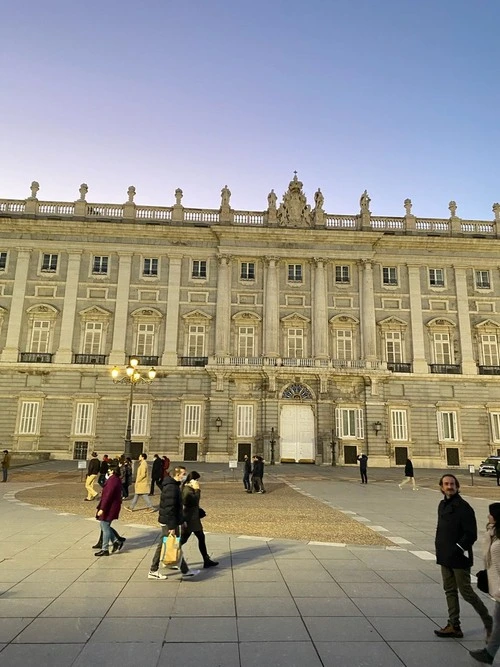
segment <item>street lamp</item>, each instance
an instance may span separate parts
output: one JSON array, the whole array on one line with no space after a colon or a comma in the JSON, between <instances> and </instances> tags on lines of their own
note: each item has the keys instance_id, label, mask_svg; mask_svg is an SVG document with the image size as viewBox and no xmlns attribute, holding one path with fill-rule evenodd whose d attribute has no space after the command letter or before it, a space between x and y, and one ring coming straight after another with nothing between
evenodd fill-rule
<instances>
[{"instance_id":1,"label":"street lamp","mask_svg":"<svg viewBox=\"0 0 500 667\"><path fill-rule=\"evenodd\" d=\"M125 374L121 376L121 371L116 365L111 372L112 379L114 384L129 384L130 388L128 406L126 434L124 442L124 457L131 457L131 438L132 416L133 399L134 389L136 385L142 383L151 384L156 376L156 371L153 367L148 371L147 376L143 376L137 369L139 362L137 358L131 356L129 363L125 369Z\"/></svg>"},{"instance_id":2,"label":"street lamp","mask_svg":"<svg viewBox=\"0 0 500 667\"><path fill-rule=\"evenodd\" d=\"M270 465L275 465L275 446L276 442L274 430L274 427L271 428L270 448L271 450Z\"/></svg>"}]
</instances>

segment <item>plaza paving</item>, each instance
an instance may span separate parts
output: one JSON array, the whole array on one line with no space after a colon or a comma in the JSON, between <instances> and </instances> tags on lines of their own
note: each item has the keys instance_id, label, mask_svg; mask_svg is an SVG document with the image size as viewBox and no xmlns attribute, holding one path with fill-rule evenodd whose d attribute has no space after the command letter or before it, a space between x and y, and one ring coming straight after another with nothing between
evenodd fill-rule
<instances>
[{"instance_id":1,"label":"plaza paving","mask_svg":"<svg viewBox=\"0 0 500 667\"><path fill-rule=\"evenodd\" d=\"M96 559L91 548L99 530L95 520L20 503L14 494L31 484L13 481L0 487L0 645L0 666L84 666L95 663L117 666L205 665L209 667L297 666L378 667L437 665L452 662L455 667L474 664L467 649L483 647L483 630L479 619L468 605L462 604L463 640L441 640L432 631L448 618L439 573L432 554L436 509L440 496L435 490L422 488L419 492L398 489L392 471L373 471L377 481L362 487L350 471L282 467L274 470L300 491L336 508L388 538L394 547L341 546L234 535L209 534L207 546L221 565L185 582L174 572L167 581L148 581L147 574L158 532L149 527L130 523L136 515L127 515L116 525L127 538L124 550L106 559ZM480 525L485 524L488 500L471 498ZM193 568L201 561L194 540L186 549L187 560Z\"/></svg>"}]
</instances>

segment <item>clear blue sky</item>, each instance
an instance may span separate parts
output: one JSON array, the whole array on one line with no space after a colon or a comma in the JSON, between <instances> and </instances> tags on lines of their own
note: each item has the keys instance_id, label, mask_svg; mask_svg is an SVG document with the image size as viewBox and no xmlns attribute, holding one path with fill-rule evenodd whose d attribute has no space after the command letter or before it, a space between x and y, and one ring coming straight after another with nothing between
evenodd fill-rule
<instances>
[{"instance_id":1,"label":"clear blue sky","mask_svg":"<svg viewBox=\"0 0 500 667\"><path fill-rule=\"evenodd\" d=\"M81 181L89 184L89 202L125 202L128 185L137 186L136 204L172 205L175 187L184 189L184 206L219 207L221 188L227 183L232 192L231 205L236 208L265 209L270 188L281 197L296 169L310 201L317 187L322 187L327 212L357 213L361 191L368 189L374 214L402 215L404 198L411 197L416 216L448 217L448 201L455 198L461 218L492 219L491 204L500 200L498 149L500 141L500 3L496 0L255 0L249 4L234 0L89 0L83 4L61 0L8 2L2 6L0 52L0 197L25 198L32 180L40 181L40 200L75 200Z\"/></svg>"}]
</instances>

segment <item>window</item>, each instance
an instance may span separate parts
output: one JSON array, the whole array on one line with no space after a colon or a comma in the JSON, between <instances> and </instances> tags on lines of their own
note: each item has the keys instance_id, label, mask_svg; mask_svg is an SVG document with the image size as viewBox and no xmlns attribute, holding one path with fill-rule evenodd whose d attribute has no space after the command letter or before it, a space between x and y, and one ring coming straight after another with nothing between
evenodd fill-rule
<instances>
[{"instance_id":1,"label":"window","mask_svg":"<svg viewBox=\"0 0 500 667\"><path fill-rule=\"evenodd\" d=\"M483 365L488 366L499 366L498 342L496 334L482 334L481 337L481 345L482 357Z\"/></svg>"},{"instance_id":2,"label":"window","mask_svg":"<svg viewBox=\"0 0 500 667\"><path fill-rule=\"evenodd\" d=\"M490 415L491 428L493 441L496 443L500 442L500 412L491 412Z\"/></svg>"},{"instance_id":3,"label":"window","mask_svg":"<svg viewBox=\"0 0 500 667\"><path fill-rule=\"evenodd\" d=\"M137 326L137 333L136 354L140 356L150 356L154 355L155 343L155 324L151 323L139 323Z\"/></svg>"},{"instance_id":4,"label":"window","mask_svg":"<svg viewBox=\"0 0 500 667\"><path fill-rule=\"evenodd\" d=\"M0 271L4 271L6 270L7 260L7 252L0 252Z\"/></svg>"},{"instance_id":5,"label":"window","mask_svg":"<svg viewBox=\"0 0 500 667\"><path fill-rule=\"evenodd\" d=\"M336 335L336 359L341 360L352 360L353 344L353 334L351 330L337 330Z\"/></svg>"},{"instance_id":6,"label":"window","mask_svg":"<svg viewBox=\"0 0 500 667\"><path fill-rule=\"evenodd\" d=\"M447 333L435 332L433 335L435 364L452 364L453 362L452 352L450 344L450 335Z\"/></svg>"},{"instance_id":7,"label":"window","mask_svg":"<svg viewBox=\"0 0 500 667\"><path fill-rule=\"evenodd\" d=\"M19 430L19 434L24 435L30 435L37 434L38 427L39 403L30 401L23 401L21 405L21 410Z\"/></svg>"},{"instance_id":8,"label":"window","mask_svg":"<svg viewBox=\"0 0 500 667\"><path fill-rule=\"evenodd\" d=\"M103 332L103 322L86 322L85 324L83 354L100 354Z\"/></svg>"},{"instance_id":9,"label":"window","mask_svg":"<svg viewBox=\"0 0 500 667\"><path fill-rule=\"evenodd\" d=\"M254 405L237 405L237 437L253 437L253 425Z\"/></svg>"},{"instance_id":10,"label":"window","mask_svg":"<svg viewBox=\"0 0 500 667\"><path fill-rule=\"evenodd\" d=\"M491 287L490 276L490 272L487 270L476 270L475 273L475 283L477 289L488 289Z\"/></svg>"},{"instance_id":11,"label":"window","mask_svg":"<svg viewBox=\"0 0 500 667\"><path fill-rule=\"evenodd\" d=\"M94 256L93 260L93 264L92 273L96 275L107 275L108 271L108 256Z\"/></svg>"},{"instance_id":12,"label":"window","mask_svg":"<svg viewBox=\"0 0 500 667\"><path fill-rule=\"evenodd\" d=\"M336 431L337 437L344 438L349 438L364 439L364 417L363 410L358 408L336 408Z\"/></svg>"},{"instance_id":13,"label":"window","mask_svg":"<svg viewBox=\"0 0 500 667\"><path fill-rule=\"evenodd\" d=\"M242 262L241 267L240 278L243 280L255 280L255 264L252 262Z\"/></svg>"},{"instance_id":14,"label":"window","mask_svg":"<svg viewBox=\"0 0 500 667\"><path fill-rule=\"evenodd\" d=\"M50 331L50 321L44 320L33 320L32 325L30 348L29 352L42 353L49 353Z\"/></svg>"},{"instance_id":15,"label":"window","mask_svg":"<svg viewBox=\"0 0 500 667\"><path fill-rule=\"evenodd\" d=\"M131 436L147 436L148 434L147 430L148 408L148 404L141 403L137 403L132 405L131 425Z\"/></svg>"},{"instance_id":16,"label":"window","mask_svg":"<svg viewBox=\"0 0 500 667\"><path fill-rule=\"evenodd\" d=\"M350 266L335 266L335 283L346 284L350 283Z\"/></svg>"},{"instance_id":17,"label":"window","mask_svg":"<svg viewBox=\"0 0 500 667\"><path fill-rule=\"evenodd\" d=\"M437 414L438 422L438 436L440 441L458 441L457 418L457 413L454 411L442 411Z\"/></svg>"},{"instance_id":18,"label":"window","mask_svg":"<svg viewBox=\"0 0 500 667\"><path fill-rule=\"evenodd\" d=\"M201 404L186 404L184 412L184 436L200 436Z\"/></svg>"},{"instance_id":19,"label":"window","mask_svg":"<svg viewBox=\"0 0 500 667\"><path fill-rule=\"evenodd\" d=\"M243 357L253 357L254 355L255 330L253 326L240 326L238 329L238 356Z\"/></svg>"},{"instance_id":20,"label":"window","mask_svg":"<svg viewBox=\"0 0 500 667\"><path fill-rule=\"evenodd\" d=\"M288 336L287 340L288 346L288 358L303 358L304 354L304 333L303 329L299 328L289 328L287 332Z\"/></svg>"},{"instance_id":21,"label":"window","mask_svg":"<svg viewBox=\"0 0 500 667\"><path fill-rule=\"evenodd\" d=\"M57 268L58 258L58 254L43 254L42 259L41 271L44 272L52 272L50 273L56 272Z\"/></svg>"},{"instance_id":22,"label":"window","mask_svg":"<svg viewBox=\"0 0 500 667\"><path fill-rule=\"evenodd\" d=\"M398 276L397 267L383 267L383 285L394 286L398 286Z\"/></svg>"},{"instance_id":23,"label":"window","mask_svg":"<svg viewBox=\"0 0 500 667\"><path fill-rule=\"evenodd\" d=\"M204 357L205 341L205 325L190 325L188 332L188 357Z\"/></svg>"},{"instance_id":24,"label":"window","mask_svg":"<svg viewBox=\"0 0 500 667\"><path fill-rule=\"evenodd\" d=\"M288 264L288 281L293 282L302 282L302 264Z\"/></svg>"},{"instance_id":25,"label":"window","mask_svg":"<svg viewBox=\"0 0 500 667\"><path fill-rule=\"evenodd\" d=\"M386 357L386 362L398 363L403 361L402 348L402 337L401 332L391 332L389 331L385 333Z\"/></svg>"},{"instance_id":26,"label":"window","mask_svg":"<svg viewBox=\"0 0 500 667\"><path fill-rule=\"evenodd\" d=\"M150 277L158 277L158 258L145 258L143 261L143 276Z\"/></svg>"},{"instance_id":27,"label":"window","mask_svg":"<svg viewBox=\"0 0 500 667\"><path fill-rule=\"evenodd\" d=\"M444 278L444 270L435 268L429 268L429 283L431 287L444 287L445 283Z\"/></svg>"},{"instance_id":28,"label":"window","mask_svg":"<svg viewBox=\"0 0 500 667\"><path fill-rule=\"evenodd\" d=\"M76 410L74 433L76 435L92 435L93 429L93 419L94 403L81 403L77 403Z\"/></svg>"},{"instance_id":29,"label":"window","mask_svg":"<svg viewBox=\"0 0 500 667\"><path fill-rule=\"evenodd\" d=\"M204 260L192 260L192 278L203 279L207 278L207 262Z\"/></svg>"},{"instance_id":30,"label":"window","mask_svg":"<svg viewBox=\"0 0 500 667\"><path fill-rule=\"evenodd\" d=\"M408 439L407 414L406 410L397 409L393 409L391 412L391 439L394 441L407 441Z\"/></svg>"}]
</instances>

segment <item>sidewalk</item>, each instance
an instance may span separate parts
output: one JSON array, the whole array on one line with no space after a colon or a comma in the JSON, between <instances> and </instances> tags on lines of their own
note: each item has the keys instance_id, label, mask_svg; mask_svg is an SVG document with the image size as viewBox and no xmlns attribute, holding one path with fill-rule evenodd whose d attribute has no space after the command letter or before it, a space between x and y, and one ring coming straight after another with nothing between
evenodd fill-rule
<instances>
[{"instance_id":1,"label":"sidewalk","mask_svg":"<svg viewBox=\"0 0 500 667\"><path fill-rule=\"evenodd\" d=\"M446 606L439 573L431 552L439 494L433 491L400 491L393 482L361 486L353 481L290 479L299 490L341 509L395 542L391 548L337 546L221 535L207 535L207 545L220 566L203 572L195 579L180 582L180 575L173 572L167 581L148 581L147 574L158 532L121 521L116 523L120 533L128 537L123 550L107 559L95 559L91 547L98 535L98 522L71 515L58 514L15 501L13 494L29 485L11 483L1 487L0 510L0 667L83 666L100 663L109 667L151 667L181 664L185 667L262 667L263 663L279 667L304 666L369 667L472 665L467 649L484 647L482 624L471 607L462 603L463 640L436 639L433 630L447 621ZM194 536L185 551L190 566L195 567L201 563ZM472 500L482 527L488 500Z\"/></svg>"}]
</instances>

